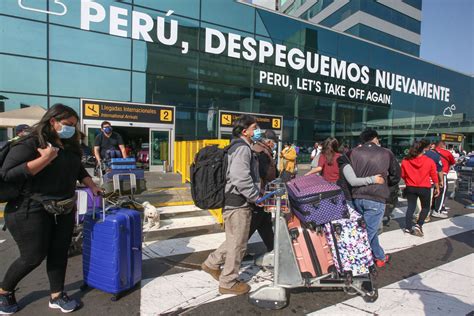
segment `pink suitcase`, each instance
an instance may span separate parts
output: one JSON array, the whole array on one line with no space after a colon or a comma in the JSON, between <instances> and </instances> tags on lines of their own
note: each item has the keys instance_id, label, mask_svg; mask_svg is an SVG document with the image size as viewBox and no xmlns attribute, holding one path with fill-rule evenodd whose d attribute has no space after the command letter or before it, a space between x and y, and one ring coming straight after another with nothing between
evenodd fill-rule
<instances>
[{"instance_id":1,"label":"pink suitcase","mask_svg":"<svg viewBox=\"0 0 474 316\"><path fill-rule=\"evenodd\" d=\"M304 278L314 278L337 271L336 270L330 246L329 246L322 230L318 232L302 227L300 220L296 216L292 216L288 221L288 227L292 242L295 254L301 273Z\"/></svg>"},{"instance_id":2,"label":"pink suitcase","mask_svg":"<svg viewBox=\"0 0 474 316\"><path fill-rule=\"evenodd\" d=\"M292 210L297 217L304 223L313 229L320 225L336 220L349 217L345 197L340 187L335 184L327 182L324 178L316 174L297 178L287 183L288 194Z\"/></svg>"}]
</instances>

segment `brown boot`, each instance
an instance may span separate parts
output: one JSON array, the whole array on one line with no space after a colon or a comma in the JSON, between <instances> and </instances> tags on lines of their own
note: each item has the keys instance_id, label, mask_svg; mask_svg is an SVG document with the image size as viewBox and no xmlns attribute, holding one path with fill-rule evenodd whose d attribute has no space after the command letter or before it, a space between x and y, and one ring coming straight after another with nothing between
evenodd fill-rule
<instances>
[{"instance_id":1,"label":"brown boot","mask_svg":"<svg viewBox=\"0 0 474 316\"><path fill-rule=\"evenodd\" d=\"M251 288L250 287L248 284L243 282L237 281L230 289L219 287L219 290L220 294L228 294L241 295L245 294L249 292Z\"/></svg>"},{"instance_id":2,"label":"brown boot","mask_svg":"<svg viewBox=\"0 0 474 316\"><path fill-rule=\"evenodd\" d=\"M218 282L220 277L221 271L222 270L218 269L217 270L209 268L205 263L202 263L201 267L202 271L203 271L209 274Z\"/></svg>"}]
</instances>

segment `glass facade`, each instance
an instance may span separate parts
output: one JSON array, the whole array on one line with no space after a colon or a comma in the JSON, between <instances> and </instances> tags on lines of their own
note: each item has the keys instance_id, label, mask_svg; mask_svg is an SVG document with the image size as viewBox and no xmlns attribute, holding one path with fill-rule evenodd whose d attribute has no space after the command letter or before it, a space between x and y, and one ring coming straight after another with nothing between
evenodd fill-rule
<instances>
[{"instance_id":1,"label":"glass facade","mask_svg":"<svg viewBox=\"0 0 474 316\"><path fill-rule=\"evenodd\" d=\"M81 1L68 1L67 14L61 16L20 9L16 0L0 1L0 97L0 111L12 110L25 105L39 105L45 108L60 101L79 110L79 99L84 98L159 104L176 106L176 140L191 140L217 137L216 125L208 124L210 109L284 115L283 139L307 146L328 136L335 136L342 142L354 146L358 141L358 135L363 127L370 126L378 128L383 137L383 142L399 154L414 138L435 136L440 133L461 133L467 136L465 146L473 150L474 118L474 82L473 78L343 34L231 0L129 0L125 1L95 0L104 10L105 16L102 22L90 22L90 30L81 29ZM264 63L229 56L229 44L221 54L212 54L206 51L206 29L218 30L227 39L237 36L286 46L287 50L295 47L303 52L316 53L370 68L370 79L368 83L345 81L346 87L378 91L373 79L376 69L450 88L449 102L422 97L393 90L388 91L390 102L385 104L302 89L294 89L261 81L262 73L276 73L287 76L291 86L301 85L301 79L316 80L332 83L342 82L309 71L305 68L299 70L276 65L275 59L267 58ZM149 32L152 42L143 40L143 34L135 38L132 22L133 12L145 13L154 19L153 27ZM171 45L164 45L157 38L160 31L158 16L165 19L164 32L166 38L170 33L172 19L178 22L178 41ZM110 25L111 7L122 9L120 18L126 21L119 29L127 36L111 35ZM52 0L24 1L33 4L35 8L54 11L57 4ZM446 114L445 109L454 104L456 109ZM188 43L187 52L183 53L183 42ZM405 1L415 5L418 1Z\"/></svg>"},{"instance_id":2,"label":"glass facade","mask_svg":"<svg viewBox=\"0 0 474 316\"><path fill-rule=\"evenodd\" d=\"M362 12L378 20L381 20L390 24L381 24L377 22L377 27L367 23L375 23L370 21L366 21L365 17L359 19L359 23L343 31L365 39L415 56L419 56L420 47L418 43L410 42L406 40L400 30L403 29L419 35L421 31L421 21L399 11L388 5L383 4L376 0L352 0L345 2L341 2L342 6L316 22L330 28L335 27L344 21L349 20L358 13ZM330 5L334 3L334 0L318 0L311 6L302 13L299 13L299 18L306 20L310 20L323 11ZM284 9L284 13L292 16L294 12L301 8L302 5L296 0L292 4L292 11L288 8ZM408 0L404 3L410 6L421 12L421 0ZM393 5L398 5L394 1Z\"/></svg>"}]
</instances>

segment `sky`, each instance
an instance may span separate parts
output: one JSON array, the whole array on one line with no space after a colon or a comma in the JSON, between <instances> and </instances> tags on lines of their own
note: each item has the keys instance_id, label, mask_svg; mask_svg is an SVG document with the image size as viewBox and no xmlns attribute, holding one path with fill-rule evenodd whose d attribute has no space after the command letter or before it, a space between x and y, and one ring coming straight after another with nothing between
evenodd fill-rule
<instances>
[{"instance_id":1,"label":"sky","mask_svg":"<svg viewBox=\"0 0 474 316\"><path fill-rule=\"evenodd\" d=\"M421 43L420 58L467 74L474 75L474 0L423 0L422 5Z\"/></svg>"}]
</instances>

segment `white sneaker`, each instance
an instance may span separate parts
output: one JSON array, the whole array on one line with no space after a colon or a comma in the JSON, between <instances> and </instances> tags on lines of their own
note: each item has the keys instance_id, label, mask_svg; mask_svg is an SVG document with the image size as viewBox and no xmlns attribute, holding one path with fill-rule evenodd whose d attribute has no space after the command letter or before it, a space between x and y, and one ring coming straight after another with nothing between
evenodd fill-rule
<instances>
[{"instance_id":1,"label":"white sneaker","mask_svg":"<svg viewBox=\"0 0 474 316\"><path fill-rule=\"evenodd\" d=\"M438 212L432 212L431 216L437 218L446 218L448 217L447 214L442 213Z\"/></svg>"}]
</instances>

